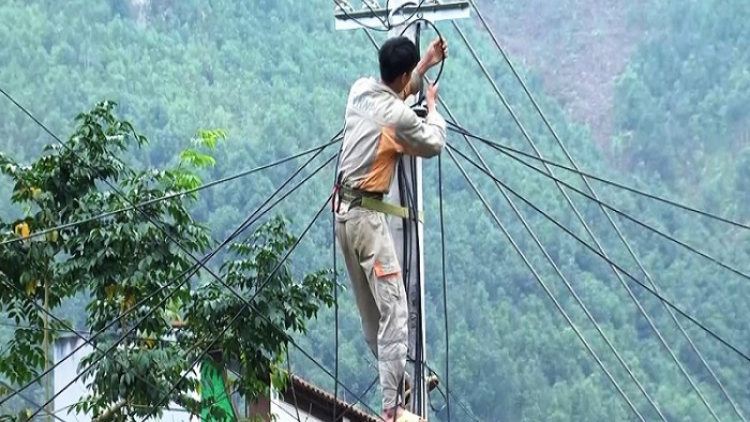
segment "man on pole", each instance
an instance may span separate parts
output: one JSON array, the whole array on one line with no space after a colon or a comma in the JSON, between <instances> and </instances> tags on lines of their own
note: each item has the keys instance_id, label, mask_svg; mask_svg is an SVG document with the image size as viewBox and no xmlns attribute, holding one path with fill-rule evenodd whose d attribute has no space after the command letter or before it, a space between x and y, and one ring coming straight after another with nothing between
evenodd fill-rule
<instances>
[{"instance_id":1,"label":"man on pole","mask_svg":"<svg viewBox=\"0 0 750 422\"><path fill-rule=\"evenodd\" d=\"M336 213L335 231L346 265L349 278L359 311L365 340L377 359L382 395L383 416L386 421L415 422L424 420L405 409L398 393L402 381L408 382L406 363L408 347L408 313L405 288L401 280L401 269L386 219L386 214L407 218L417 218L407 209L382 201L389 192L401 154L429 158L440 154L445 144L446 124L436 109L438 86L428 86L425 95L427 114L423 121L403 100L419 91L424 74L447 57L448 50L445 40L439 38L432 42L420 61L418 47L409 38L401 36L388 39L379 50L380 79L362 77L353 84L348 97L345 116L345 129L333 206Z\"/></svg>"}]
</instances>

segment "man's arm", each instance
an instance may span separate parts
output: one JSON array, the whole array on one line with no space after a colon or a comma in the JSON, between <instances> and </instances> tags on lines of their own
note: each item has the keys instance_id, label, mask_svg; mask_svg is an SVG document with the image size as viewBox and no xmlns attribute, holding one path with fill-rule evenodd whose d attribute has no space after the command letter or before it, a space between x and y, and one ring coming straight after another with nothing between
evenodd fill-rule
<instances>
[{"instance_id":1,"label":"man's arm","mask_svg":"<svg viewBox=\"0 0 750 422\"><path fill-rule=\"evenodd\" d=\"M426 73L430 68L429 63L423 58L418 64L414 71L412 72L410 82L401 94L401 98L405 100L408 96L412 95L416 95L422 85L423 78Z\"/></svg>"},{"instance_id":2,"label":"man's arm","mask_svg":"<svg viewBox=\"0 0 750 422\"><path fill-rule=\"evenodd\" d=\"M417 116L415 112L405 105L403 105L402 113L395 128L396 141L404 147L404 152L409 155L430 158L439 154L445 144L446 136L446 122L438 112L433 110L428 114L424 122Z\"/></svg>"}]
</instances>

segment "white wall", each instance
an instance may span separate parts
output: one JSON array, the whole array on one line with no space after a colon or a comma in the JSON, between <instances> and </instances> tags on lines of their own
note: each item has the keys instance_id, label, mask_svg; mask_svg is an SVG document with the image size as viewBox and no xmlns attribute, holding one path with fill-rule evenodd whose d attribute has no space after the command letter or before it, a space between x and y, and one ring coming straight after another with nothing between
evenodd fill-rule
<instances>
[{"instance_id":1,"label":"white wall","mask_svg":"<svg viewBox=\"0 0 750 422\"><path fill-rule=\"evenodd\" d=\"M54 347L54 362L56 363L65 358L54 370L54 394L61 392L55 399L53 403L55 414L66 422L91 422L90 414L78 413L71 407L80 400L88 393L81 376L73 385L68 386L77 375L80 360L91 352L92 347L77 337L66 337L56 341ZM199 417L191 419L189 414L182 408L170 402L170 410L166 410L160 418L152 417L149 421L162 422L201 422ZM84 345L72 355L68 357L70 353L81 345Z\"/></svg>"},{"instance_id":2,"label":"white wall","mask_svg":"<svg viewBox=\"0 0 750 422\"><path fill-rule=\"evenodd\" d=\"M278 394L274 392L270 405L270 410L271 414L276 416L276 422L325 422L308 414L302 406L297 410L293 403L288 403L280 398ZM350 422L349 418L345 417L340 421L346 422ZM299 411L299 420L297 417L297 411Z\"/></svg>"}]
</instances>

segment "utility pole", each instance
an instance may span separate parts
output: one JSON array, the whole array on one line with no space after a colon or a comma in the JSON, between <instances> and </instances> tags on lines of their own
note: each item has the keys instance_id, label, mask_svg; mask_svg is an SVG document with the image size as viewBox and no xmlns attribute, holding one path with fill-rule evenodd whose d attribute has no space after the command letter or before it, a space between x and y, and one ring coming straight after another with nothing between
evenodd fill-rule
<instances>
[{"instance_id":1,"label":"utility pole","mask_svg":"<svg viewBox=\"0 0 750 422\"><path fill-rule=\"evenodd\" d=\"M427 358L426 349L425 314L423 305L424 299L424 246L423 223L414 219L401 219L389 217L389 224L401 265L404 270L404 280L409 306L409 358L414 364L412 378L411 411L425 419L428 417L428 393L426 364ZM333 0L337 5L335 12L335 30L363 29L383 27L383 22L389 22L388 38L405 35L413 40L421 52L420 39L420 32L426 20L433 23L443 20L463 19L470 17L470 3L466 0L439 2L435 0L363 0L359 10L355 10L348 0ZM392 184L387 201L412 209L416 208L419 214L423 213L422 182L422 158L404 155L400 160L397 176ZM408 105L416 104L419 93L406 99Z\"/></svg>"}]
</instances>

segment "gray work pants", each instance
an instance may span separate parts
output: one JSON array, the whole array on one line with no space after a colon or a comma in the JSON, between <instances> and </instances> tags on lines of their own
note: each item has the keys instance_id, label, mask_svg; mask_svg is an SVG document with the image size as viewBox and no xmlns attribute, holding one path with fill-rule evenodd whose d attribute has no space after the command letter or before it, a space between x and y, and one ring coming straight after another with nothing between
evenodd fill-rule
<instances>
[{"instance_id":1,"label":"gray work pants","mask_svg":"<svg viewBox=\"0 0 750 422\"><path fill-rule=\"evenodd\" d=\"M408 344L408 314L406 294L401 278L401 269L388 226L385 214L357 207L346 211L347 203L342 201L342 209L336 216L335 233L344 258L351 286L359 311L365 340L377 359L384 411L402 403L397 402L397 395L399 384L406 373L405 369Z\"/></svg>"}]
</instances>

